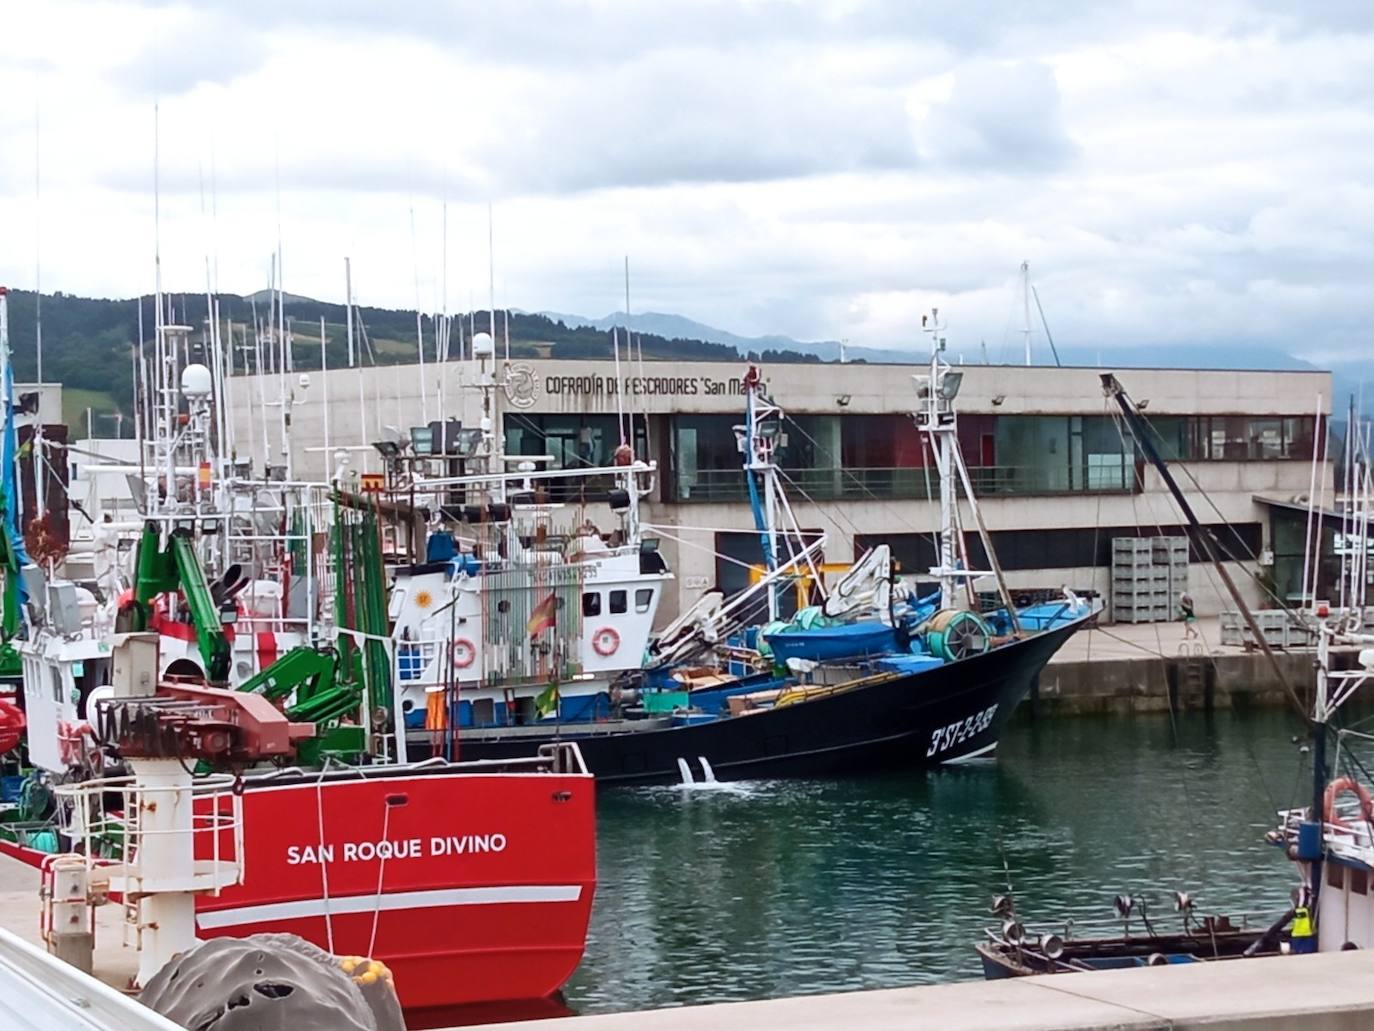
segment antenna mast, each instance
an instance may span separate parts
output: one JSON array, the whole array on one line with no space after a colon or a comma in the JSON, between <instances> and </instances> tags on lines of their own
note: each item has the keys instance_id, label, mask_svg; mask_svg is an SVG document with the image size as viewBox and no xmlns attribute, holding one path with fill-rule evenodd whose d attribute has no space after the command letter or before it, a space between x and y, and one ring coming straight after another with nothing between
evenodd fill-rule
<instances>
[{"instance_id":1,"label":"antenna mast","mask_svg":"<svg viewBox=\"0 0 1374 1031\"><path fill-rule=\"evenodd\" d=\"M1024 359L1026 366L1030 366L1032 362L1031 339L1029 269L1028 260L1023 260L1020 270L1022 279L1023 307Z\"/></svg>"}]
</instances>

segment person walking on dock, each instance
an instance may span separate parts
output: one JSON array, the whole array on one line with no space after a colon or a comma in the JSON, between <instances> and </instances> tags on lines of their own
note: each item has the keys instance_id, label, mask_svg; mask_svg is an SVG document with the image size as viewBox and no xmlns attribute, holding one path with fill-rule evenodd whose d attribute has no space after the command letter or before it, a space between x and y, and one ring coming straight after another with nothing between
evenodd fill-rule
<instances>
[{"instance_id":1,"label":"person walking on dock","mask_svg":"<svg viewBox=\"0 0 1374 1031\"><path fill-rule=\"evenodd\" d=\"M1195 605L1191 595L1185 591L1180 596L1180 617L1184 624L1184 640L1200 638L1196 623Z\"/></svg>"}]
</instances>

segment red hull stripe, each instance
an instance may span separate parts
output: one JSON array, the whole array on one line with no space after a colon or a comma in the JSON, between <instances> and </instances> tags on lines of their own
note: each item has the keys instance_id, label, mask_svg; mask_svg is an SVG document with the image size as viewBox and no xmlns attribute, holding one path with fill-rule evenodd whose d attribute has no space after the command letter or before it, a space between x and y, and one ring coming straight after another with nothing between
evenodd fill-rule
<instances>
[{"instance_id":1,"label":"red hull stripe","mask_svg":"<svg viewBox=\"0 0 1374 1031\"><path fill-rule=\"evenodd\" d=\"M351 896L277 903L221 909L204 909L196 913L197 924L206 930L282 920L371 912L498 904L575 902L580 900L583 888L579 885L535 885L527 886L476 887Z\"/></svg>"}]
</instances>

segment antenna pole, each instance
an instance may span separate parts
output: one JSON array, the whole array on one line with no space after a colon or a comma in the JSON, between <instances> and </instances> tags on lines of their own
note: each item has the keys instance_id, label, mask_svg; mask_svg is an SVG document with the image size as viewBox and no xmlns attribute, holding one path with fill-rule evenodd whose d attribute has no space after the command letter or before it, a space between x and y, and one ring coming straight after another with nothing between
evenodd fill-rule
<instances>
[{"instance_id":1,"label":"antenna pole","mask_svg":"<svg viewBox=\"0 0 1374 1031\"><path fill-rule=\"evenodd\" d=\"M43 374L41 264L41 178L40 111L38 101L35 99L34 130L35 210L35 306L36 375L39 386L43 384Z\"/></svg>"},{"instance_id":2,"label":"antenna pole","mask_svg":"<svg viewBox=\"0 0 1374 1031\"><path fill-rule=\"evenodd\" d=\"M324 315L320 316L321 392L321 401L323 409L323 437L326 473L330 470L332 461L330 446L330 414L328 389L327 340Z\"/></svg>"},{"instance_id":3,"label":"antenna pole","mask_svg":"<svg viewBox=\"0 0 1374 1031\"><path fill-rule=\"evenodd\" d=\"M1025 365L1029 367L1032 363L1031 340L1029 271L1028 260L1023 260L1021 268L1023 295L1023 315L1024 355Z\"/></svg>"},{"instance_id":4,"label":"antenna pole","mask_svg":"<svg viewBox=\"0 0 1374 1031\"><path fill-rule=\"evenodd\" d=\"M496 331L494 293L494 244L493 211L490 201L488 207L489 278L489 333L494 343L496 339Z\"/></svg>"}]
</instances>

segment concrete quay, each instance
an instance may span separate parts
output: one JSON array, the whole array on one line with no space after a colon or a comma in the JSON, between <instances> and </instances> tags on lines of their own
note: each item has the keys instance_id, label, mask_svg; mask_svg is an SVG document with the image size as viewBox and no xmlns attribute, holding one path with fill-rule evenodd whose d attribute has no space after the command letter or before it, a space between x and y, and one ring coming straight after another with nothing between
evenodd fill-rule
<instances>
[{"instance_id":1,"label":"concrete quay","mask_svg":"<svg viewBox=\"0 0 1374 1031\"><path fill-rule=\"evenodd\" d=\"M1025 707L1030 717L1091 714L1118 714L1220 709L1287 704L1287 695L1269 660L1260 651L1219 645L1219 621L1216 617L1198 620L1199 640L1185 640L1182 623L1119 624L1081 631L1070 638L1045 668ZM1315 681L1314 650L1292 649L1275 653L1287 682L1302 696L1310 692ZM1333 668L1349 668L1355 661L1354 649L1335 649L1332 654Z\"/></svg>"},{"instance_id":2,"label":"concrete quay","mask_svg":"<svg viewBox=\"0 0 1374 1031\"><path fill-rule=\"evenodd\" d=\"M753 1031L1069 1031L1104 1029L1135 1031L1352 1031L1374 1027L1374 953L1364 951L1256 959L940 985L903 989L812 996L534 1021L519 1025L523 1031L717 1031L724 1028L747 1028ZM483 1025L486 1031L512 1025Z\"/></svg>"}]
</instances>

